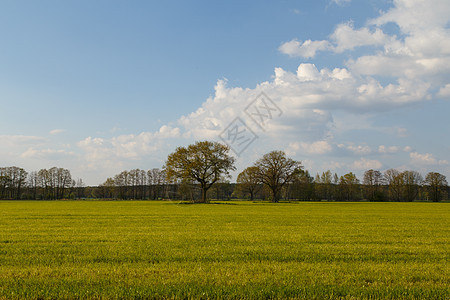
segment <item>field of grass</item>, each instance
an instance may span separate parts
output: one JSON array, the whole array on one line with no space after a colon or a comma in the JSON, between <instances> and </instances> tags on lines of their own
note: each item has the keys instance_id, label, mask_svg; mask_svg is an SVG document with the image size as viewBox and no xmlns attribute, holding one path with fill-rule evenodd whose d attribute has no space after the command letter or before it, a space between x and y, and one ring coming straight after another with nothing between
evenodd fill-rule
<instances>
[{"instance_id":1,"label":"field of grass","mask_svg":"<svg viewBox=\"0 0 450 300\"><path fill-rule=\"evenodd\" d=\"M227 204L189 205L177 205L171 202L105 201L61 201L57 202L3 201L0 205L0 298L165 298L242 298L369 299L389 298L408 299L450 299L450 203L264 203L234 202Z\"/></svg>"}]
</instances>

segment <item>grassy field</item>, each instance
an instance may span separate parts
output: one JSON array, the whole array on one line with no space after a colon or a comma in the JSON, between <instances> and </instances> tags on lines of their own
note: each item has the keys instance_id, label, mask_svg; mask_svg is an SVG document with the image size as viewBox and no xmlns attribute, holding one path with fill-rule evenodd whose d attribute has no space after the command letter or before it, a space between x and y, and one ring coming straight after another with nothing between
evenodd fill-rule
<instances>
[{"instance_id":1,"label":"grassy field","mask_svg":"<svg viewBox=\"0 0 450 300\"><path fill-rule=\"evenodd\" d=\"M103 202L99 201L37 202L26 201L8 202L0 202L0 298L203 298L244 298L369 299L391 298L406 299L450 299L450 203L262 203L234 202L228 204L190 205L176 205L170 202Z\"/></svg>"}]
</instances>

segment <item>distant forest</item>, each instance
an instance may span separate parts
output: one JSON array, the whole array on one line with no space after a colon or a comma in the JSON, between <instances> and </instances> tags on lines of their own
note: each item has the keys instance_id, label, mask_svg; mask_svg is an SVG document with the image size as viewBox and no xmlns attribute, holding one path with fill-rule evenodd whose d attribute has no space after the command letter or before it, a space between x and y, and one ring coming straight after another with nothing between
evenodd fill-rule
<instances>
[{"instance_id":1,"label":"distant forest","mask_svg":"<svg viewBox=\"0 0 450 300\"><path fill-rule=\"evenodd\" d=\"M55 167L48 169L43 169L29 173L22 168L16 167L1 167L0 172L0 199L7 200L46 200L69 199L93 199L152 200L165 199L194 201L200 197L201 191L198 184L185 182L167 182L165 171L158 168L147 170L136 169L122 172L108 179L98 186L86 186L82 179L73 179L69 170ZM440 201L448 199L449 189L447 181L444 175L434 172L430 172L424 177L416 171L401 171L390 169L383 173L376 170L367 170L361 181L351 172L341 176L329 171L324 172L313 177L306 171L302 171L293 180L283 187L281 200L288 201L391 201ZM223 180L214 184L208 192L208 198L219 200L244 199L261 200L270 200L270 191L261 184L255 184L250 192L247 182L235 183Z\"/></svg>"}]
</instances>

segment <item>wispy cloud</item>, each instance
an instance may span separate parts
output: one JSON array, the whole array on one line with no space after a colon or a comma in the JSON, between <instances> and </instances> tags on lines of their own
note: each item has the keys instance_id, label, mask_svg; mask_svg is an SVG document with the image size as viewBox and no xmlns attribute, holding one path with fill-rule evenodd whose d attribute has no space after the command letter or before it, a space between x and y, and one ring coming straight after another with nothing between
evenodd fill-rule
<instances>
[{"instance_id":1,"label":"wispy cloud","mask_svg":"<svg viewBox=\"0 0 450 300\"><path fill-rule=\"evenodd\" d=\"M60 134L65 132L65 130L63 129L54 129L49 132L51 135L55 135Z\"/></svg>"}]
</instances>

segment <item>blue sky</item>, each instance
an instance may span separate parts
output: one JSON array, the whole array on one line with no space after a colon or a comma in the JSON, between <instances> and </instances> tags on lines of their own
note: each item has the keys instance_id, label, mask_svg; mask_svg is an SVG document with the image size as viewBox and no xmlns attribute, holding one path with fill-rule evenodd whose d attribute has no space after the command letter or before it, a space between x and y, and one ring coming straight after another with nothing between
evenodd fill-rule
<instances>
[{"instance_id":1,"label":"blue sky","mask_svg":"<svg viewBox=\"0 0 450 300\"><path fill-rule=\"evenodd\" d=\"M81 178L89 184L98 184L124 169L161 167L169 153L179 146L206 139L216 140L235 117L239 117L259 137L236 158L238 171L248 166L260 156L272 150L283 150L303 163L313 174L329 169L342 175L351 170L360 176L367 169L417 170L423 174L434 170L450 176L450 145L448 138L450 99L450 2L443 0L423 1L415 0L375 1L328 0L324 1L158 1L1 1L0 9L0 166L18 165L30 171L56 166L70 169L74 178ZM271 119L264 128L258 127L243 111L263 91L284 113Z\"/></svg>"}]
</instances>

